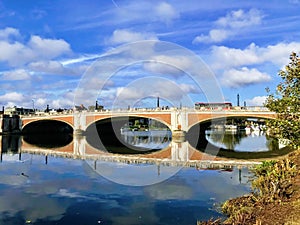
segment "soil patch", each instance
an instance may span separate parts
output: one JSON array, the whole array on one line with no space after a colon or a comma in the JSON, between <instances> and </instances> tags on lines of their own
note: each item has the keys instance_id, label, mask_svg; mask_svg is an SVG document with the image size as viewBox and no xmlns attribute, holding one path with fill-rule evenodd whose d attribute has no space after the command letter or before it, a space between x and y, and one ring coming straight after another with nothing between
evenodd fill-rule
<instances>
[{"instance_id":1,"label":"soil patch","mask_svg":"<svg viewBox=\"0 0 300 225\"><path fill-rule=\"evenodd\" d=\"M257 167L253 170L254 178L252 181L253 192L247 195L226 201L221 208L223 212L228 215L228 219L224 221L213 219L203 222L198 222L197 225L207 225L248 224L275 225L280 224L293 225L300 224L300 149L299 149L278 160L272 160L264 161L263 164Z\"/></svg>"}]
</instances>

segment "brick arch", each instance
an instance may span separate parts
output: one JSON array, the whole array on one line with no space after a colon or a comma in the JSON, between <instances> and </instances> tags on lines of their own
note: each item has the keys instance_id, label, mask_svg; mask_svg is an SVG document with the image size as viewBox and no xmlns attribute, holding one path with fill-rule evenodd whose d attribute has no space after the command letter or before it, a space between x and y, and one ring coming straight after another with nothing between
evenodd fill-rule
<instances>
[{"instance_id":1,"label":"brick arch","mask_svg":"<svg viewBox=\"0 0 300 225\"><path fill-rule=\"evenodd\" d=\"M54 118L49 117L45 118L28 118L24 119L23 117L22 122L22 130L28 125L35 122L44 121L57 121L65 123L69 125L74 130L73 118L71 115L70 117Z\"/></svg>"},{"instance_id":2,"label":"brick arch","mask_svg":"<svg viewBox=\"0 0 300 225\"><path fill-rule=\"evenodd\" d=\"M109 115L90 115L86 117L86 129L90 126L98 121L114 118L129 117L145 118L149 119L153 119L164 124L165 125L170 129L171 129L171 115L164 114L159 116L160 115L154 114L149 116L149 114L128 114L124 115L120 114L111 114Z\"/></svg>"},{"instance_id":3,"label":"brick arch","mask_svg":"<svg viewBox=\"0 0 300 225\"><path fill-rule=\"evenodd\" d=\"M195 125L210 121L216 119L238 118L248 118L267 119L275 119L277 115L273 114L257 114L253 113L247 114L229 114L223 113L225 114L219 115L206 114L205 116L202 114L197 114L189 115L189 123L188 130Z\"/></svg>"}]
</instances>

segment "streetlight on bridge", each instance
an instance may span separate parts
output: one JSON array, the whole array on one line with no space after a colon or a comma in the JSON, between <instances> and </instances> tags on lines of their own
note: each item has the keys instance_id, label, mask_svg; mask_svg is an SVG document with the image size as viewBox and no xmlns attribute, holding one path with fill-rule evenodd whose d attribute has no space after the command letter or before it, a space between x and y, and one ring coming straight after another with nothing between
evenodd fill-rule
<instances>
[{"instance_id":1,"label":"streetlight on bridge","mask_svg":"<svg viewBox=\"0 0 300 225\"><path fill-rule=\"evenodd\" d=\"M34 99L32 99L33 109L33 114L35 114L35 108L34 103Z\"/></svg>"}]
</instances>

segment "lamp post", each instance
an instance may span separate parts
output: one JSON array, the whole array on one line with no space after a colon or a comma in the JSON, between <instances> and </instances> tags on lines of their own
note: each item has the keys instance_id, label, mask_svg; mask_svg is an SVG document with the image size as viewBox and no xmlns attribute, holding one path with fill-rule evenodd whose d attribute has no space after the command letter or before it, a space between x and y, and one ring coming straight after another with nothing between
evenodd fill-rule
<instances>
[{"instance_id":1,"label":"lamp post","mask_svg":"<svg viewBox=\"0 0 300 225\"><path fill-rule=\"evenodd\" d=\"M33 109L33 114L35 114L35 108L34 103L34 99L32 99Z\"/></svg>"}]
</instances>

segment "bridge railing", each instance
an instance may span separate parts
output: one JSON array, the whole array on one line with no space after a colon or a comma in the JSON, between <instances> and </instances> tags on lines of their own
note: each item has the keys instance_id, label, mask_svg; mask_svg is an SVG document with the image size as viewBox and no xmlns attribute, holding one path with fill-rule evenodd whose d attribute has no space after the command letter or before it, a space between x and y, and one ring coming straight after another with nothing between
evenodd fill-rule
<instances>
[{"instance_id":1,"label":"bridge railing","mask_svg":"<svg viewBox=\"0 0 300 225\"><path fill-rule=\"evenodd\" d=\"M267 108L263 106L251 106L243 107L235 106L233 107L228 108L216 107L212 108L208 107L203 107L199 109L194 109L197 111L213 111L219 112L223 111L224 112L230 111L237 112L235 111L256 112L269 112L271 111Z\"/></svg>"},{"instance_id":2,"label":"bridge railing","mask_svg":"<svg viewBox=\"0 0 300 225\"><path fill-rule=\"evenodd\" d=\"M102 114L121 113L146 112L168 112L176 110L188 111L209 112L229 112L227 111L234 112L270 112L267 107L261 106L254 106L240 107L234 106L236 107L226 108L227 109L221 108L203 108L197 109L185 107L179 108L174 107L148 108L144 108L116 109L111 110L109 109L99 110L95 110L91 111L87 110L81 111L89 114L93 114L97 113ZM33 114L23 115L19 115L23 118L37 117L54 116L63 116L72 115L80 111L66 110L62 112L40 112L38 111Z\"/></svg>"}]
</instances>

